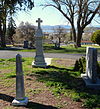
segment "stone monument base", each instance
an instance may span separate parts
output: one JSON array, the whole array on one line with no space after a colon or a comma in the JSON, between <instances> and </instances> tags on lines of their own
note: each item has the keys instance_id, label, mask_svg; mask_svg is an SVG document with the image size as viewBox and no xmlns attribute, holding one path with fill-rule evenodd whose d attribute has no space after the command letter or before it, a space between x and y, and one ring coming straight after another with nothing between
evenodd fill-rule
<instances>
[{"instance_id":1,"label":"stone monument base","mask_svg":"<svg viewBox=\"0 0 100 109\"><path fill-rule=\"evenodd\" d=\"M15 99L12 101L12 105L15 106L26 106L28 103L28 97L26 97L22 100L19 100Z\"/></svg>"},{"instance_id":2,"label":"stone monument base","mask_svg":"<svg viewBox=\"0 0 100 109\"><path fill-rule=\"evenodd\" d=\"M46 67L48 65L44 62L32 62L32 67Z\"/></svg>"},{"instance_id":3,"label":"stone monument base","mask_svg":"<svg viewBox=\"0 0 100 109\"><path fill-rule=\"evenodd\" d=\"M52 58L45 58L45 63L37 62L37 64L34 60L32 63L32 67L45 67L51 64L51 62Z\"/></svg>"},{"instance_id":4,"label":"stone monument base","mask_svg":"<svg viewBox=\"0 0 100 109\"><path fill-rule=\"evenodd\" d=\"M91 81L86 74L81 74L81 76L85 82L86 86L90 88L99 89L100 89L100 79L98 78L97 77L97 82L96 83L92 83Z\"/></svg>"}]
</instances>

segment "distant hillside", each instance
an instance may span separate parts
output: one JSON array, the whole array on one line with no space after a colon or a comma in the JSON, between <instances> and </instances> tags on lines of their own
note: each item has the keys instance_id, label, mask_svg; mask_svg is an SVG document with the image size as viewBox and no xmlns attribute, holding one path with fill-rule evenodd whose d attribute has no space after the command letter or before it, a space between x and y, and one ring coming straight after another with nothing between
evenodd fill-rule
<instances>
[{"instance_id":1,"label":"distant hillside","mask_svg":"<svg viewBox=\"0 0 100 109\"><path fill-rule=\"evenodd\" d=\"M68 31L71 27L67 25L57 25L53 26L47 25L42 25L42 28L43 32L49 32L50 33L54 32L54 29L56 29L60 26L63 28L67 29Z\"/></svg>"},{"instance_id":2,"label":"distant hillside","mask_svg":"<svg viewBox=\"0 0 100 109\"><path fill-rule=\"evenodd\" d=\"M68 32L71 27L72 26L67 25L57 25L52 26L48 25L43 25L41 26L43 31L44 32L53 33L54 31L54 29L56 29L60 26L63 28L65 28ZM91 33L97 30L100 30L100 26L97 26L93 27L86 27L84 30L85 33Z\"/></svg>"},{"instance_id":3,"label":"distant hillside","mask_svg":"<svg viewBox=\"0 0 100 109\"><path fill-rule=\"evenodd\" d=\"M84 31L85 32L91 33L97 31L95 30L100 30L100 26L96 27L86 27Z\"/></svg>"}]
</instances>

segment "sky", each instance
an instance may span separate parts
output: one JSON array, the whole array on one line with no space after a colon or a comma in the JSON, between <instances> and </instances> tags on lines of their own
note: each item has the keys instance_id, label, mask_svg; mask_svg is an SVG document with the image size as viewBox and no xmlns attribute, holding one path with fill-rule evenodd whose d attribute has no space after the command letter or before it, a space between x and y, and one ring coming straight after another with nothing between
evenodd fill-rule
<instances>
[{"instance_id":1,"label":"sky","mask_svg":"<svg viewBox=\"0 0 100 109\"><path fill-rule=\"evenodd\" d=\"M21 21L25 22L29 21L28 22L36 26L37 25L36 21L39 17L40 18L43 20L42 25L70 25L63 15L57 10L56 9L52 7L48 7L44 8L41 6L40 5L41 3L42 5L41 0L35 0L35 7L30 11L26 13L27 12L22 11L18 12L19 13L15 16L17 17L14 17L17 27L21 22ZM100 24L99 24L94 21L93 21L90 26L99 25L100 25ZM43 3L43 0L42 1Z\"/></svg>"},{"instance_id":2,"label":"sky","mask_svg":"<svg viewBox=\"0 0 100 109\"><path fill-rule=\"evenodd\" d=\"M17 17L16 15L15 19L17 26L19 25L21 21L27 22L28 20L28 22L34 24L32 25L37 25L36 22L37 19L40 18L43 20L42 26L43 25L66 25L69 23L67 21L60 12L53 8L47 8L43 9L43 7L34 7L32 10L26 13L27 12L18 12Z\"/></svg>"}]
</instances>

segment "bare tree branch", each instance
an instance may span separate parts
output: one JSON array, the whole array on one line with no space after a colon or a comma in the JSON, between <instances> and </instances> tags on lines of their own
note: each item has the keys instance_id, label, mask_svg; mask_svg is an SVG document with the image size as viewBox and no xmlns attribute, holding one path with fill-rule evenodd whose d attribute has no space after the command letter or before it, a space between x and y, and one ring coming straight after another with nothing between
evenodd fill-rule
<instances>
[{"instance_id":1,"label":"bare tree branch","mask_svg":"<svg viewBox=\"0 0 100 109\"><path fill-rule=\"evenodd\" d=\"M50 6L55 8L62 13L64 17L68 20L72 27L73 37L74 35L74 41L76 42L77 46L80 46L80 44L84 28L91 23L94 18L95 18L96 14L100 14L100 2L99 0L49 0L49 2L51 1L51 3L46 4L45 7L46 7ZM76 38L76 34L77 32L77 36ZM77 25L76 23L77 21Z\"/></svg>"}]
</instances>

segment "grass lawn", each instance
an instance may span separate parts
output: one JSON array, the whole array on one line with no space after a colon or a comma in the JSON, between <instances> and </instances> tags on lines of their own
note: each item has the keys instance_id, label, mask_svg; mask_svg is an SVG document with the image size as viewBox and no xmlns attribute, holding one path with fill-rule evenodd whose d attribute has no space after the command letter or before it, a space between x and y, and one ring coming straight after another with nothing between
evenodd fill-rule
<instances>
[{"instance_id":1,"label":"grass lawn","mask_svg":"<svg viewBox=\"0 0 100 109\"><path fill-rule=\"evenodd\" d=\"M69 45L69 46L63 46L60 49L56 49L54 48L54 44L45 44L43 45L44 51L45 53L69 53L69 54L85 54L86 53L86 48L87 46L90 46L95 48L97 48L99 54L100 53L100 46L94 46L94 45L82 45L82 47L77 48L73 47L73 45ZM36 50L35 49L23 49L21 50L21 49L13 49L14 51L22 51L22 52L35 52ZM0 50L8 50L7 48L0 48ZM9 46L10 48L11 46ZM10 50L10 49L9 50ZM12 49L11 49L12 50Z\"/></svg>"},{"instance_id":2,"label":"grass lawn","mask_svg":"<svg viewBox=\"0 0 100 109\"><path fill-rule=\"evenodd\" d=\"M71 66L67 68L65 64L69 60L59 59L53 59L52 62L51 66L49 66L46 68L32 68L31 65L33 58L23 58L23 69L25 77L25 86L26 96L28 96L30 101L26 107L21 107L17 108L10 105L12 100L13 100L13 97L15 97L15 76L16 78L15 71L15 60L14 58L12 59L0 59L0 104L3 103L0 106L1 109L27 109L25 108L34 109L69 109L73 107L76 109L81 109L88 108L93 109L91 108L100 109L100 90L93 90L86 88L84 83L80 76L80 72L77 72L73 71L73 67ZM52 105L50 107L46 106L48 105Z\"/></svg>"}]
</instances>

